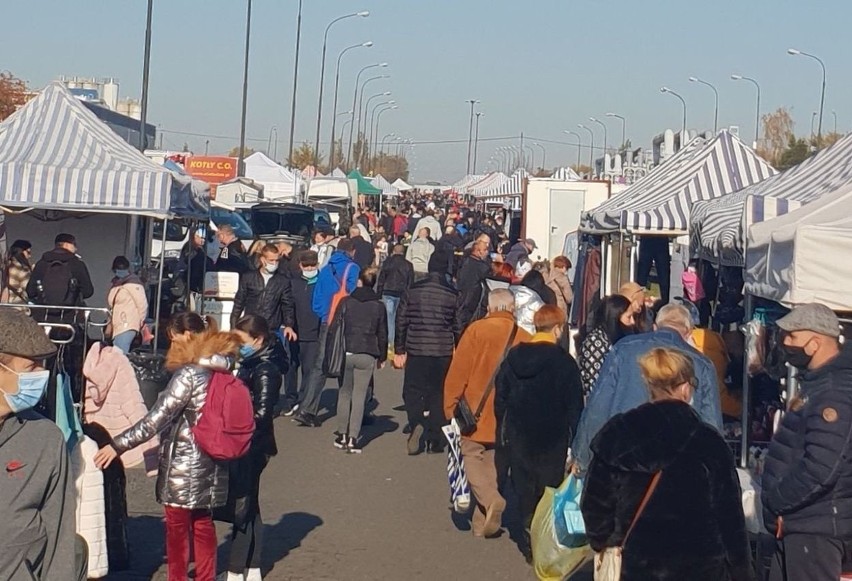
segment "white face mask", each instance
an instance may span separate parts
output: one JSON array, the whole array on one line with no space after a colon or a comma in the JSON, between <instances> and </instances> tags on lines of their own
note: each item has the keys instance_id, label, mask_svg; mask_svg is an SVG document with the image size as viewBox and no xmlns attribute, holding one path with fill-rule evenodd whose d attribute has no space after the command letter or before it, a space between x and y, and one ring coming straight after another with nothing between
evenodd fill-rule
<instances>
[{"instance_id":1,"label":"white face mask","mask_svg":"<svg viewBox=\"0 0 852 581\"><path fill-rule=\"evenodd\" d=\"M302 273L303 277L309 280L315 278L318 274L318 270L303 270Z\"/></svg>"},{"instance_id":2,"label":"white face mask","mask_svg":"<svg viewBox=\"0 0 852 581\"><path fill-rule=\"evenodd\" d=\"M278 269L278 263L273 263L271 264L266 264L264 268L265 268L265 271L269 274L274 274Z\"/></svg>"}]
</instances>

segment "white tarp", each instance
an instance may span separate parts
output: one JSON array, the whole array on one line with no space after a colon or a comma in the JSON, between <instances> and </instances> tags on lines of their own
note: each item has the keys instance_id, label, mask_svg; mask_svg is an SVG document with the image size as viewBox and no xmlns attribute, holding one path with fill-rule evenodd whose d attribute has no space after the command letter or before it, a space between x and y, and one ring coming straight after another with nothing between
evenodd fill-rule
<instances>
[{"instance_id":1,"label":"white tarp","mask_svg":"<svg viewBox=\"0 0 852 581\"><path fill-rule=\"evenodd\" d=\"M747 240L745 280L746 288L751 294L773 300L789 306L811 302L820 302L837 311L852 311L852 263L849 259L852 254L852 183L837 191L790 213L771 220L753 225L749 230Z\"/></svg>"},{"instance_id":2,"label":"white tarp","mask_svg":"<svg viewBox=\"0 0 852 581\"><path fill-rule=\"evenodd\" d=\"M400 191L409 191L413 189L411 185L410 185L401 178L399 178L391 184Z\"/></svg>"},{"instance_id":3,"label":"white tarp","mask_svg":"<svg viewBox=\"0 0 852 581\"><path fill-rule=\"evenodd\" d=\"M294 174L261 152L256 152L245 159L245 177L249 178L262 185L265 201L290 200L298 199L300 179Z\"/></svg>"}]
</instances>

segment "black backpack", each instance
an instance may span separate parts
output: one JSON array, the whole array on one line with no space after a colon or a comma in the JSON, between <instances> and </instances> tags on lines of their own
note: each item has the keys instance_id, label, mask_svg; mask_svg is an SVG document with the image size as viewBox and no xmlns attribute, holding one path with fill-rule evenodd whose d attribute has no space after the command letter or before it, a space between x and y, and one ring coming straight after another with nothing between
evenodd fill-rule
<instances>
[{"instance_id":1,"label":"black backpack","mask_svg":"<svg viewBox=\"0 0 852 581\"><path fill-rule=\"evenodd\" d=\"M76 306L79 285L71 270L70 265L64 261L56 260L49 262L42 278L38 282L38 304L53 306Z\"/></svg>"}]
</instances>

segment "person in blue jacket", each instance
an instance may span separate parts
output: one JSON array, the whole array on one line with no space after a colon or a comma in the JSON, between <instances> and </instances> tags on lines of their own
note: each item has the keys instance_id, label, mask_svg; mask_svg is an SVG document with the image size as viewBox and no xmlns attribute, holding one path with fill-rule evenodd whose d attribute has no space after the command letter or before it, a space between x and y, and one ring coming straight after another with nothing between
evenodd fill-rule
<instances>
[{"instance_id":1,"label":"person in blue jacket","mask_svg":"<svg viewBox=\"0 0 852 581\"><path fill-rule=\"evenodd\" d=\"M341 239L326 265L320 270L314 289L312 303L313 312L320 318L320 325L316 358L304 381L304 389L298 413L293 419L298 424L308 427L319 427L321 423L317 416L319 409L320 399L326 380L322 370L331 304L334 294L340 290L345 281L346 292L350 293L355 290L360 273L360 267L354 262L355 246L351 239Z\"/></svg>"},{"instance_id":2,"label":"person in blue jacket","mask_svg":"<svg viewBox=\"0 0 852 581\"><path fill-rule=\"evenodd\" d=\"M840 327L837 316L826 306L814 303L800 306L776 323L784 333L782 340L787 362L799 370L800 391L790 402L770 445L762 478L762 499L765 526L778 540L778 548L770 567L769 580L818 581L839 579L842 572L852 571L852 462L848 461L852 453L852 345L839 343Z\"/></svg>"},{"instance_id":3,"label":"person in blue jacket","mask_svg":"<svg viewBox=\"0 0 852 581\"><path fill-rule=\"evenodd\" d=\"M691 404L703 421L721 431L722 427L722 417L717 375L711 361L686 342L694 329L689 311L681 305L670 304L663 307L657 316L654 331L625 337L618 342L607 355L594 388L586 403L571 450L575 460L574 472L581 475L588 469L592 456L590 448L593 439L604 425L615 415L629 411L649 401L649 393L643 381L639 366L639 359L653 349L659 347L676 349L688 355L694 365L696 381L695 391Z\"/></svg>"}]
</instances>

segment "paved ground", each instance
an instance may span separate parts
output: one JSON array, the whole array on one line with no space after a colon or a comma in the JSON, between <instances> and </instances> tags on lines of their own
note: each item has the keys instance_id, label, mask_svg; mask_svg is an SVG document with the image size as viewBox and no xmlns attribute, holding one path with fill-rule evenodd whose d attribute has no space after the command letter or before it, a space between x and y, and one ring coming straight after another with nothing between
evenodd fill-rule
<instances>
[{"instance_id":1,"label":"paved ground","mask_svg":"<svg viewBox=\"0 0 852 581\"><path fill-rule=\"evenodd\" d=\"M377 376L376 395L380 402L377 424L365 433L371 440L361 455L348 455L333 448L334 419L318 429L299 428L287 418L276 419L276 433L280 452L264 472L261 493L265 532L263 557L265 580L359 581L393 579L486 581L491 580L525 581L536 578L508 534L493 540L474 539L466 524L456 523L449 508L444 455L406 456L401 391L402 372L384 369ZM133 571L109 576L111 580L166 579L160 507L153 500L153 481L134 469L129 475L128 500L131 513L129 535L133 553ZM224 559L226 526L220 529L220 568ZM516 530L517 517L510 511L503 520ZM333 405L336 393L327 390L325 402Z\"/></svg>"}]
</instances>

